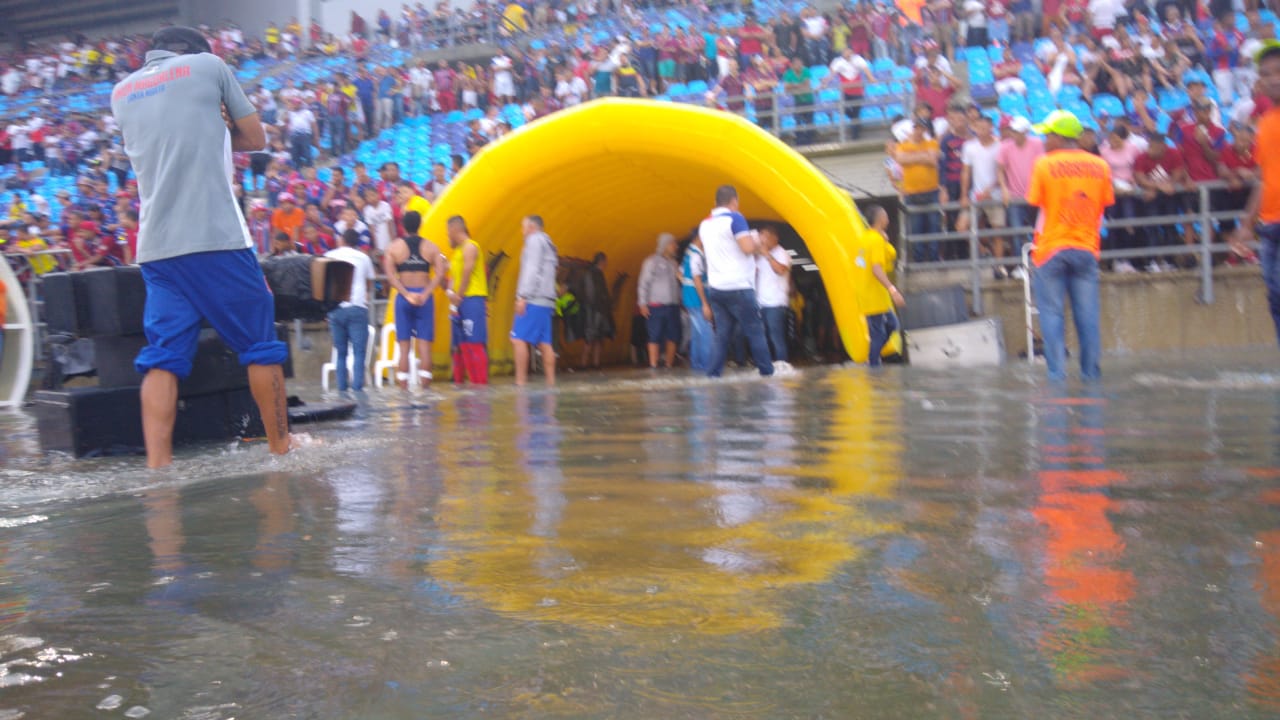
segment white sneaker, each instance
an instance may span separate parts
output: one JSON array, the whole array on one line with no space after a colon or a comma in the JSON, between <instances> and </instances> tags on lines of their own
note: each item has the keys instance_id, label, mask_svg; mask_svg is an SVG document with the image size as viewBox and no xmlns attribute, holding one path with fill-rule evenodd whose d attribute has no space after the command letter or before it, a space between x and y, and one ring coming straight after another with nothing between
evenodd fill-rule
<instances>
[{"instance_id":1,"label":"white sneaker","mask_svg":"<svg viewBox=\"0 0 1280 720\"><path fill-rule=\"evenodd\" d=\"M777 361L773 363L774 376L790 376L796 374L796 369L788 361Z\"/></svg>"},{"instance_id":2,"label":"white sneaker","mask_svg":"<svg viewBox=\"0 0 1280 720\"><path fill-rule=\"evenodd\" d=\"M1113 267L1113 271L1119 274L1132 274L1137 272L1136 268L1127 260L1122 259L1114 263Z\"/></svg>"},{"instance_id":3,"label":"white sneaker","mask_svg":"<svg viewBox=\"0 0 1280 720\"><path fill-rule=\"evenodd\" d=\"M1001 266L997 266L994 270L994 278L998 280L1000 279L1004 279L1008 277L1008 271L1005 267Z\"/></svg>"},{"instance_id":4,"label":"white sneaker","mask_svg":"<svg viewBox=\"0 0 1280 720\"><path fill-rule=\"evenodd\" d=\"M1162 272L1173 272L1179 269L1175 265L1167 261L1160 261L1160 264Z\"/></svg>"},{"instance_id":5,"label":"white sneaker","mask_svg":"<svg viewBox=\"0 0 1280 720\"><path fill-rule=\"evenodd\" d=\"M1157 261L1153 261L1149 263L1146 269L1148 273L1160 273L1164 271L1164 269L1161 264Z\"/></svg>"},{"instance_id":6,"label":"white sneaker","mask_svg":"<svg viewBox=\"0 0 1280 720\"><path fill-rule=\"evenodd\" d=\"M1010 273L1010 278L1017 280L1026 280L1026 275L1025 270L1020 266L1013 269Z\"/></svg>"}]
</instances>

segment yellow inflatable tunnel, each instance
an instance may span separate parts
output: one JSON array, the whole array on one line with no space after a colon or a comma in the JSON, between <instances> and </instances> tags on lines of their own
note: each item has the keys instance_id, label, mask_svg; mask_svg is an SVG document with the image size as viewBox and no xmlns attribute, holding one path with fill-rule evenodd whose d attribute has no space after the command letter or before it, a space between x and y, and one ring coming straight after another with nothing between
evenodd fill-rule
<instances>
[{"instance_id":1,"label":"yellow inflatable tunnel","mask_svg":"<svg viewBox=\"0 0 1280 720\"><path fill-rule=\"evenodd\" d=\"M599 250L609 254L608 279L623 271L632 276L617 302L618 337L608 351L615 361L625 355L639 266L653 252L658 233L684 234L696 226L713 208L715 188L725 183L736 185L746 218L789 223L804 240L824 282L846 350L855 361L865 361L869 345L865 322L858 303L853 260L865 226L852 200L801 155L743 118L721 111L686 105L642 100L604 99L577 106L521 128L479 152L436 201L425 219L426 235L446 247L446 219L461 214L490 259L503 252L510 260L499 264L490 282L495 291L490 303L489 351L497 366L511 364L509 336L522 240L519 223L524 215L540 214L562 257L590 258ZM446 302L439 298L436 360L448 363L449 331Z\"/></svg>"}]
</instances>

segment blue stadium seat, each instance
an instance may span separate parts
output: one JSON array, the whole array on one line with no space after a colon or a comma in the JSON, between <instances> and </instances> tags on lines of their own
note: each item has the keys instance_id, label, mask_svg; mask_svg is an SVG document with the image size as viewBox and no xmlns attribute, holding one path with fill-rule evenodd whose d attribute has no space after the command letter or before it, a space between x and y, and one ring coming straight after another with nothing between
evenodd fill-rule
<instances>
[{"instance_id":1,"label":"blue stadium seat","mask_svg":"<svg viewBox=\"0 0 1280 720\"><path fill-rule=\"evenodd\" d=\"M1108 94L1100 94L1094 96L1092 105L1095 115L1103 115L1113 118L1125 115L1124 104L1118 97Z\"/></svg>"}]
</instances>

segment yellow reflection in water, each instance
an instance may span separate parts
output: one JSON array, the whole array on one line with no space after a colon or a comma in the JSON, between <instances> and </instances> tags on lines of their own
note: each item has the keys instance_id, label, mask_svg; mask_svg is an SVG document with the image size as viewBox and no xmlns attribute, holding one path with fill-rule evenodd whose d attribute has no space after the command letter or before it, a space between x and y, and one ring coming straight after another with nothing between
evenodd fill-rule
<instances>
[{"instance_id":1,"label":"yellow reflection in water","mask_svg":"<svg viewBox=\"0 0 1280 720\"><path fill-rule=\"evenodd\" d=\"M899 393L878 391L862 370L852 370L759 389L763 399L753 424L723 412L729 388L691 390L687 399L692 417L707 417L686 432L629 441L641 459L632 478L612 469L559 462L565 453L590 452L562 441L555 396L516 398L521 429L516 440L468 438L473 447L482 445L498 470L493 475L447 467L439 520L444 542L428 570L458 593L505 614L578 625L689 628L718 633L778 627L786 614L774 589L823 581L860 554L860 541L893 529L868 517L859 499L890 494L900 471ZM657 478L645 468L680 469ZM476 457L472 454L445 451L443 457ZM643 409L645 399L620 398Z\"/></svg>"}]
</instances>

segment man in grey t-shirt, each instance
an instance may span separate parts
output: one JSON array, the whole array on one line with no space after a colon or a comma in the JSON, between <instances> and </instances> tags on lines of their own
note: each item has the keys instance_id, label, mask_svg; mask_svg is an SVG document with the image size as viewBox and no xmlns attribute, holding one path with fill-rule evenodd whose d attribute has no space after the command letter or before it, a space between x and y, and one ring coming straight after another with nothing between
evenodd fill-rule
<instances>
[{"instance_id":1,"label":"man in grey t-shirt","mask_svg":"<svg viewBox=\"0 0 1280 720\"><path fill-rule=\"evenodd\" d=\"M272 454L285 454L290 446L282 364L288 357L288 346L275 338L274 301L252 250L251 238L233 191L231 152L263 149L266 135L256 112L229 68L210 52L208 41L195 29L171 26L155 33L144 66L117 84L112 92L112 110L122 132L127 153L137 176L141 205L137 258L147 287L145 330L148 343L134 363L139 373L145 374L141 392L143 423L149 467L162 467L170 464L179 379L190 374L202 320L209 322L248 367L251 391L259 407Z\"/></svg>"}]
</instances>

